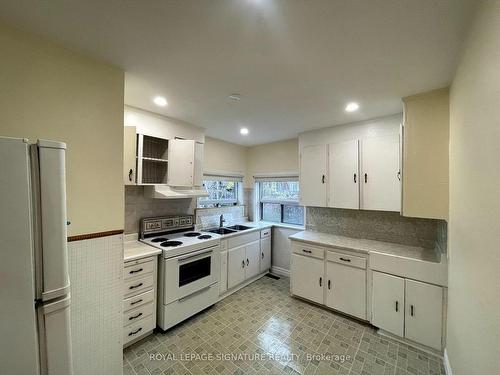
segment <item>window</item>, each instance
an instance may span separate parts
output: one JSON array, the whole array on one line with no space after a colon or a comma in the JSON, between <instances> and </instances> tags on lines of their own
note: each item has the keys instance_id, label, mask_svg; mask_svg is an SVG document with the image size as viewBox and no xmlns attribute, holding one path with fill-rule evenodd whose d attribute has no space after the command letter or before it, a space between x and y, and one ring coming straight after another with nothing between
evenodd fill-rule
<instances>
[{"instance_id":1,"label":"window","mask_svg":"<svg viewBox=\"0 0 500 375\"><path fill-rule=\"evenodd\" d=\"M304 220L304 207L299 205L299 182L296 180L284 179L272 180L268 179L260 181L257 179L260 209L260 216L261 220L292 224L303 225Z\"/></svg>"},{"instance_id":2,"label":"window","mask_svg":"<svg viewBox=\"0 0 500 375\"><path fill-rule=\"evenodd\" d=\"M224 206L235 205L238 203L239 197L240 181L237 179L229 177L226 178L222 177L209 177L205 176L206 179L203 180L203 185L207 191L209 197L202 197L198 198L198 207L202 208Z\"/></svg>"}]
</instances>

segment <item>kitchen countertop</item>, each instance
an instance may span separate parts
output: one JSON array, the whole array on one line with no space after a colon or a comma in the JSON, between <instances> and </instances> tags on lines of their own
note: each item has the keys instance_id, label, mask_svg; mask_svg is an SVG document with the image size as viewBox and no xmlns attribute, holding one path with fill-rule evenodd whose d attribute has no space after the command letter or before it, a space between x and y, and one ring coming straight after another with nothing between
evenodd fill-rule
<instances>
[{"instance_id":1,"label":"kitchen countertop","mask_svg":"<svg viewBox=\"0 0 500 375\"><path fill-rule=\"evenodd\" d=\"M259 222L241 221L237 221L226 225L224 227L228 227L234 225L244 225L252 228L253 229L249 229L221 235L221 239L224 239L253 232L262 230L263 229L271 228L273 225L269 223L265 222Z\"/></svg>"},{"instance_id":2,"label":"kitchen countertop","mask_svg":"<svg viewBox=\"0 0 500 375\"><path fill-rule=\"evenodd\" d=\"M124 262L131 261L147 257L158 255L162 253L162 250L156 248L138 241L138 234L129 234L124 236Z\"/></svg>"},{"instance_id":3,"label":"kitchen countertop","mask_svg":"<svg viewBox=\"0 0 500 375\"><path fill-rule=\"evenodd\" d=\"M290 236L289 239L316 245L330 246L335 248L359 252L367 254L374 253L378 253L417 260L437 263L441 262L440 256L436 250L385 242L380 241L354 238L310 231L302 231Z\"/></svg>"}]
</instances>

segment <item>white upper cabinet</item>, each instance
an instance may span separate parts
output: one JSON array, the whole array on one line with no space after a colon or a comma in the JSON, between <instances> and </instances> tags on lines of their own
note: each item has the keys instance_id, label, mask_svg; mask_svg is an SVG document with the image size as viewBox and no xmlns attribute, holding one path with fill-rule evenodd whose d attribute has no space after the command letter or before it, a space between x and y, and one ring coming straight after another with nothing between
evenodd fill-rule
<instances>
[{"instance_id":1,"label":"white upper cabinet","mask_svg":"<svg viewBox=\"0 0 500 375\"><path fill-rule=\"evenodd\" d=\"M168 154L168 162L169 162L167 183L171 186L182 187L186 187L201 186L202 174L203 146L204 145L193 140L186 140L174 139L169 141Z\"/></svg>"},{"instance_id":2,"label":"white upper cabinet","mask_svg":"<svg viewBox=\"0 0 500 375\"><path fill-rule=\"evenodd\" d=\"M368 210L395 211L400 211L401 203L400 177L399 158L399 135L397 134L391 136L368 138L361 141L361 201L361 208Z\"/></svg>"},{"instance_id":3,"label":"white upper cabinet","mask_svg":"<svg viewBox=\"0 0 500 375\"><path fill-rule=\"evenodd\" d=\"M124 129L124 185L136 185L136 169L137 151L136 147L137 143L136 126L125 126Z\"/></svg>"},{"instance_id":4,"label":"white upper cabinet","mask_svg":"<svg viewBox=\"0 0 500 375\"><path fill-rule=\"evenodd\" d=\"M327 207L327 145L310 145L302 148L300 152L300 204L306 206L310 206Z\"/></svg>"},{"instance_id":5,"label":"white upper cabinet","mask_svg":"<svg viewBox=\"0 0 500 375\"><path fill-rule=\"evenodd\" d=\"M360 209L359 198L359 144L358 140L351 140L349 141L334 143L329 145L329 194L329 206L337 208Z\"/></svg>"}]
</instances>

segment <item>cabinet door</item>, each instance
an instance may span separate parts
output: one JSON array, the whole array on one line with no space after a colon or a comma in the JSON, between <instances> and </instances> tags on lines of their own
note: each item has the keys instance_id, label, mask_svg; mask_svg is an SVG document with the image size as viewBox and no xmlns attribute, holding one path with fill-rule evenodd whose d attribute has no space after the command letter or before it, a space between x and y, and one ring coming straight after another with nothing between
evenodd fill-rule
<instances>
[{"instance_id":1,"label":"cabinet door","mask_svg":"<svg viewBox=\"0 0 500 375\"><path fill-rule=\"evenodd\" d=\"M193 185L196 186L202 186L203 182L203 161L204 151L204 147L203 143L195 142L194 147L194 172Z\"/></svg>"},{"instance_id":2,"label":"cabinet door","mask_svg":"<svg viewBox=\"0 0 500 375\"><path fill-rule=\"evenodd\" d=\"M136 126L125 126L124 129L124 185L136 185L136 171L137 143Z\"/></svg>"},{"instance_id":3,"label":"cabinet door","mask_svg":"<svg viewBox=\"0 0 500 375\"><path fill-rule=\"evenodd\" d=\"M327 145L314 145L312 146L307 146L302 148L300 154L300 201L302 206L313 206L326 207L327 203L326 199L327 159Z\"/></svg>"},{"instance_id":4,"label":"cabinet door","mask_svg":"<svg viewBox=\"0 0 500 375\"><path fill-rule=\"evenodd\" d=\"M406 279L405 324L405 337L409 339L441 351L442 318L443 292L442 287Z\"/></svg>"},{"instance_id":5,"label":"cabinet door","mask_svg":"<svg viewBox=\"0 0 500 375\"><path fill-rule=\"evenodd\" d=\"M228 266L227 259L228 261L228 252L223 250L220 254L220 269L219 290L219 294L222 295L227 289Z\"/></svg>"},{"instance_id":6,"label":"cabinet door","mask_svg":"<svg viewBox=\"0 0 500 375\"><path fill-rule=\"evenodd\" d=\"M246 268L245 275L246 279L252 278L260 273L260 240L259 240L246 245L246 255L245 262Z\"/></svg>"},{"instance_id":7,"label":"cabinet door","mask_svg":"<svg viewBox=\"0 0 500 375\"><path fill-rule=\"evenodd\" d=\"M359 154L358 139L349 141L331 144L329 146L329 160L328 164L329 176L329 206L338 208L359 209Z\"/></svg>"},{"instance_id":8,"label":"cabinet door","mask_svg":"<svg viewBox=\"0 0 500 375\"><path fill-rule=\"evenodd\" d=\"M391 136L374 138L370 138L362 141L361 156L361 187L362 197L361 208L367 210L400 211L401 199L399 172L399 134Z\"/></svg>"},{"instance_id":9,"label":"cabinet door","mask_svg":"<svg viewBox=\"0 0 500 375\"><path fill-rule=\"evenodd\" d=\"M373 279L372 290L372 318L371 323L375 326L399 336L403 337L404 317L404 279L399 277L394 276L374 271L372 274Z\"/></svg>"},{"instance_id":10,"label":"cabinet door","mask_svg":"<svg viewBox=\"0 0 500 375\"><path fill-rule=\"evenodd\" d=\"M352 267L333 262L327 262L326 281L326 305L337 310L362 319L366 319L366 270Z\"/></svg>"},{"instance_id":11,"label":"cabinet door","mask_svg":"<svg viewBox=\"0 0 500 375\"><path fill-rule=\"evenodd\" d=\"M172 186L187 187L192 187L194 182L194 173L195 141L191 140L183 140L175 139L169 141L168 158L168 184Z\"/></svg>"},{"instance_id":12,"label":"cabinet door","mask_svg":"<svg viewBox=\"0 0 500 375\"><path fill-rule=\"evenodd\" d=\"M260 240L261 259L260 260L260 271L261 273L266 271L270 269L271 267L271 237L267 237Z\"/></svg>"},{"instance_id":13,"label":"cabinet door","mask_svg":"<svg viewBox=\"0 0 500 375\"><path fill-rule=\"evenodd\" d=\"M236 286L241 283L245 280L245 260L246 262L245 253L245 246L242 246L228 250L227 283L228 290Z\"/></svg>"},{"instance_id":14,"label":"cabinet door","mask_svg":"<svg viewBox=\"0 0 500 375\"><path fill-rule=\"evenodd\" d=\"M317 303L323 304L324 296L324 260L295 254L291 254L291 288L292 294L297 296L302 297Z\"/></svg>"}]
</instances>

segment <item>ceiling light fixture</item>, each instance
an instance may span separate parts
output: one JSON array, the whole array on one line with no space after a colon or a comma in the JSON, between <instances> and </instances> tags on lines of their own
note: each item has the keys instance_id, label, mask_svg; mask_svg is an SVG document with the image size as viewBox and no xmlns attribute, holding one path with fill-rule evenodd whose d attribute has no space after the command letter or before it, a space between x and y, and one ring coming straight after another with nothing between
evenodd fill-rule
<instances>
[{"instance_id":1,"label":"ceiling light fixture","mask_svg":"<svg viewBox=\"0 0 500 375\"><path fill-rule=\"evenodd\" d=\"M240 130L240 134L244 135L248 135L249 131L247 128L241 128Z\"/></svg>"},{"instance_id":2,"label":"ceiling light fixture","mask_svg":"<svg viewBox=\"0 0 500 375\"><path fill-rule=\"evenodd\" d=\"M168 105L168 104L167 100L163 97L159 96L156 96L153 100L156 105L163 107Z\"/></svg>"},{"instance_id":3,"label":"ceiling light fixture","mask_svg":"<svg viewBox=\"0 0 500 375\"><path fill-rule=\"evenodd\" d=\"M345 110L347 112L353 112L358 110L359 108L359 104L355 102L351 102L346 105Z\"/></svg>"}]
</instances>

